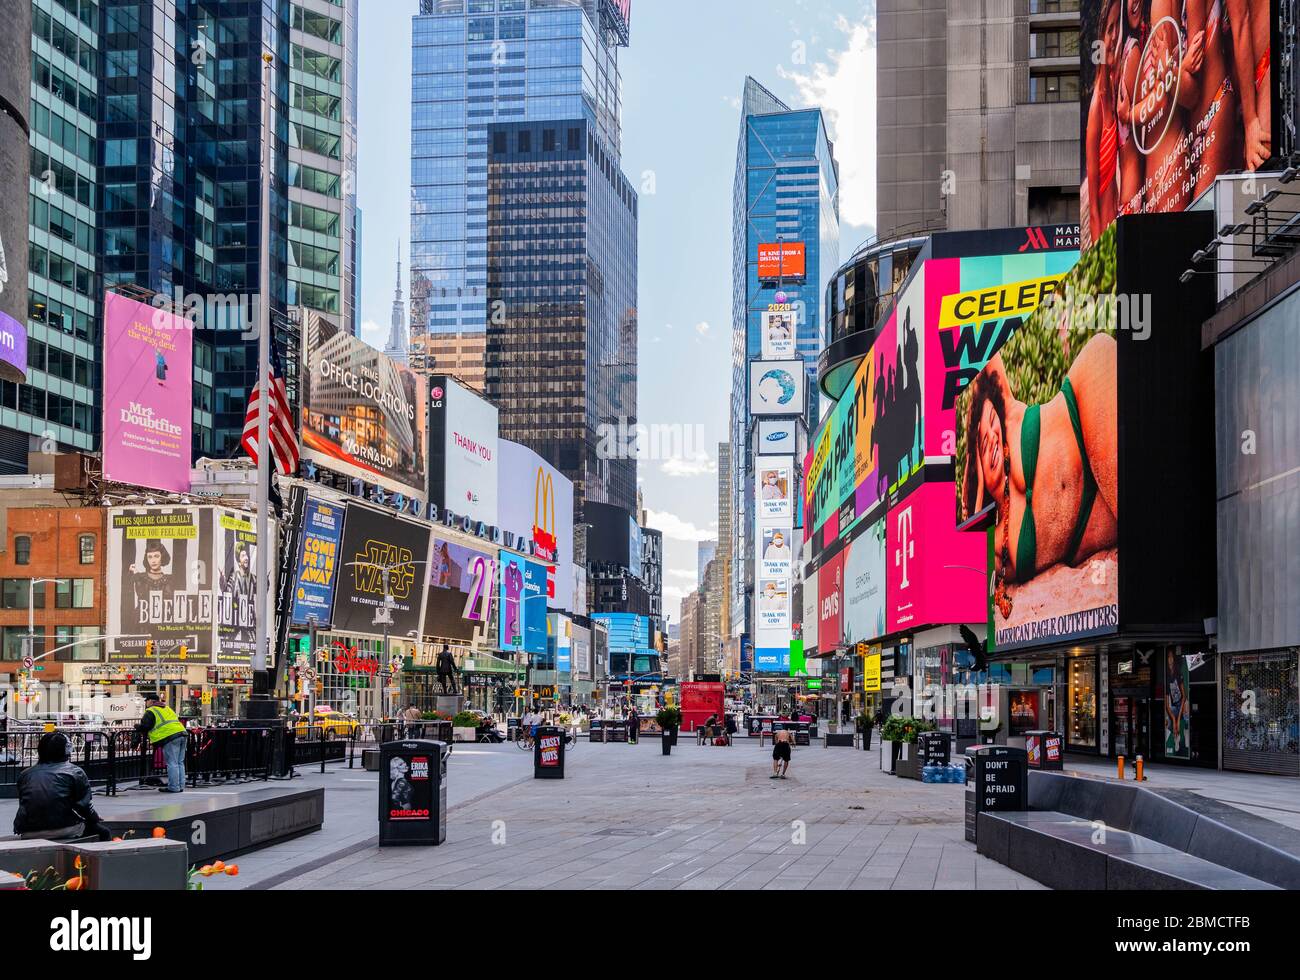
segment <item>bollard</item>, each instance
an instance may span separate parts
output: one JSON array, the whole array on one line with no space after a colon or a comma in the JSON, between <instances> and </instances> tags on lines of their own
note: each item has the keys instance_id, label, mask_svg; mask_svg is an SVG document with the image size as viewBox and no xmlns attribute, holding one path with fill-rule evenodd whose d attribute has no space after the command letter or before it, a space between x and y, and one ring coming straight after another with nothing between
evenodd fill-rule
<instances>
[{"instance_id":1,"label":"bollard","mask_svg":"<svg viewBox=\"0 0 1300 980\"><path fill-rule=\"evenodd\" d=\"M1125 765L1126 761L1124 755L1117 756L1117 776L1120 781L1125 781Z\"/></svg>"},{"instance_id":2,"label":"bollard","mask_svg":"<svg viewBox=\"0 0 1300 980\"><path fill-rule=\"evenodd\" d=\"M1135 780L1139 782L1145 781L1144 768L1144 762L1143 758L1140 754L1136 759L1135 766Z\"/></svg>"}]
</instances>

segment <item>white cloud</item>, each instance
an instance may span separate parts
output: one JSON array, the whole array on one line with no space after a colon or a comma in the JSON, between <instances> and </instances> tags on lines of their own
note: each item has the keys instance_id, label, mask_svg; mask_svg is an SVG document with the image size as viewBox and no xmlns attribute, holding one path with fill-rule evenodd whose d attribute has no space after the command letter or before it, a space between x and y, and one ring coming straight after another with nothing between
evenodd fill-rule
<instances>
[{"instance_id":1,"label":"white cloud","mask_svg":"<svg viewBox=\"0 0 1300 980\"><path fill-rule=\"evenodd\" d=\"M698 581L697 569L668 569L665 573L667 576L674 577L693 583Z\"/></svg>"},{"instance_id":2,"label":"white cloud","mask_svg":"<svg viewBox=\"0 0 1300 980\"><path fill-rule=\"evenodd\" d=\"M844 38L845 48L829 52L829 61L812 64L806 73L780 69L780 74L794 83L804 103L823 108L840 166L841 216L843 224L861 227L875 225L877 212L876 191L876 54L874 17L854 23L840 16L835 27Z\"/></svg>"},{"instance_id":3,"label":"white cloud","mask_svg":"<svg viewBox=\"0 0 1300 980\"><path fill-rule=\"evenodd\" d=\"M383 327L370 320L363 320L361 328L361 339L371 346L381 351L385 348L387 340L388 328Z\"/></svg>"},{"instance_id":4,"label":"white cloud","mask_svg":"<svg viewBox=\"0 0 1300 980\"><path fill-rule=\"evenodd\" d=\"M716 540L716 533L701 529L671 513L649 510L648 515L648 526L659 531L668 539L690 542L698 542Z\"/></svg>"},{"instance_id":5,"label":"white cloud","mask_svg":"<svg viewBox=\"0 0 1300 980\"><path fill-rule=\"evenodd\" d=\"M672 458L662 462L661 471L666 475L672 477L692 477L709 475L717 473L717 461L702 451L698 451L689 458Z\"/></svg>"},{"instance_id":6,"label":"white cloud","mask_svg":"<svg viewBox=\"0 0 1300 980\"><path fill-rule=\"evenodd\" d=\"M711 329L710 323L704 322L700 322L694 328L697 334L703 337L708 335Z\"/></svg>"}]
</instances>

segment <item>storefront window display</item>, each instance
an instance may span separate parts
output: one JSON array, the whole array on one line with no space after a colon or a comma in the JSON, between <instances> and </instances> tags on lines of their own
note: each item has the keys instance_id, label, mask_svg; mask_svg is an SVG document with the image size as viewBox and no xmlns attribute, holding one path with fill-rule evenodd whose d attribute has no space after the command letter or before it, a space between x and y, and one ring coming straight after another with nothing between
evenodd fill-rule
<instances>
[{"instance_id":1,"label":"storefront window display","mask_svg":"<svg viewBox=\"0 0 1300 980\"><path fill-rule=\"evenodd\" d=\"M1225 655L1223 666L1223 764L1226 769L1300 776L1300 692L1297 649L1242 655Z\"/></svg>"},{"instance_id":2,"label":"storefront window display","mask_svg":"<svg viewBox=\"0 0 1300 980\"><path fill-rule=\"evenodd\" d=\"M1069 659L1067 663L1068 692L1067 697L1067 741L1071 747L1096 750L1098 746L1097 678L1097 657L1093 655Z\"/></svg>"}]
</instances>

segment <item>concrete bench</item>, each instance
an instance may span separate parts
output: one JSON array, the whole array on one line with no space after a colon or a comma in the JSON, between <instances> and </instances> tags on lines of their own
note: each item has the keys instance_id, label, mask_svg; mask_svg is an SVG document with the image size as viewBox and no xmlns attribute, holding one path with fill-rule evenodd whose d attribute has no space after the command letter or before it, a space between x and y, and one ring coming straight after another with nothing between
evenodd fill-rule
<instances>
[{"instance_id":1,"label":"concrete bench","mask_svg":"<svg viewBox=\"0 0 1300 980\"><path fill-rule=\"evenodd\" d=\"M1277 886L1140 835L1057 811L1033 811L1021 813L979 813L977 851L1052 888L1088 890L1279 890Z\"/></svg>"},{"instance_id":2,"label":"concrete bench","mask_svg":"<svg viewBox=\"0 0 1300 980\"><path fill-rule=\"evenodd\" d=\"M84 887L88 890L186 890L189 864L187 848L180 842L162 839L133 839L115 843L76 843L35 840L0 843L0 870L26 876L33 872L40 873L52 867L63 881L78 875L77 858L81 859Z\"/></svg>"},{"instance_id":3,"label":"concrete bench","mask_svg":"<svg viewBox=\"0 0 1300 980\"><path fill-rule=\"evenodd\" d=\"M321 829L324 817L324 788L289 790L271 787L244 790L219 796L188 793L163 803L132 809L117 809L101 814L102 822L118 837L130 832L134 838L149 839L157 826L163 828L167 839L187 844L190 864L202 865L218 858L227 858L273 845Z\"/></svg>"}]
</instances>

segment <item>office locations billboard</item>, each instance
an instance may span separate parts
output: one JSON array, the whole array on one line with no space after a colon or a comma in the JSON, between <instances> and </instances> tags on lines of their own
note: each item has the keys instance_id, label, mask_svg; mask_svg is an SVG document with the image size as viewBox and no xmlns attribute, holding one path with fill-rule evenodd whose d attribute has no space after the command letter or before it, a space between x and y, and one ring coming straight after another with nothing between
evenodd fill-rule
<instances>
[{"instance_id":1,"label":"office locations billboard","mask_svg":"<svg viewBox=\"0 0 1300 980\"><path fill-rule=\"evenodd\" d=\"M1096 242L1118 215L1183 211L1224 172L1255 171L1277 153L1281 132L1279 107L1273 105L1273 66L1284 62L1271 37L1277 17L1271 0L1222 0L1216 3L1177 4L1169 0L1082 0L1080 18L1080 118L1082 187L1080 201L1085 247Z\"/></svg>"},{"instance_id":2,"label":"office locations billboard","mask_svg":"<svg viewBox=\"0 0 1300 980\"><path fill-rule=\"evenodd\" d=\"M309 311L304 317L302 337L301 408L300 436L303 458L335 472L383 487L392 493L427 500L427 438L428 388L426 380L348 333L322 315Z\"/></svg>"},{"instance_id":3,"label":"office locations billboard","mask_svg":"<svg viewBox=\"0 0 1300 980\"><path fill-rule=\"evenodd\" d=\"M992 525L992 581L987 592L992 649L1005 650L1109 634L1118 628L1119 560L1118 533L1118 463L1116 306L1106 300L1115 294L1115 225L1111 225L1063 282L1052 302L1037 309L1001 348L959 398L957 439L958 521L969 526Z\"/></svg>"},{"instance_id":4,"label":"office locations billboard","mask_svg":"<svg viewBox=\"0 0 1300 980\"><path fill-rule=\"evenodd\" d=\"M293 623L306 626L313 616L323 626L330 623L336 584L341 569L340 550L345 511L344 506L319 500L308 498L304 509L302 535L294 593L292 611Z\"/></svg>"},{"instance_id":5,"label":"office locations billboard","mask_svg":"<svg viewBox=\"0 0 1300 980\"><path fill-rule=\"evenodd\" d=\"M346 509L340 556L341 560L333 612L333 628L337 632L374 636L385 634L384 624L375 620L385 605L385 569L391 617L387 632L391 637L404 638L413 632L418 636L421 632L432 535L430 526L394 517L391 513L349 502Z\"/></svg>"},{"instance_id":6,"label":"office locations billboard","mask_svg":"<svg viewBox=\"0 0 1300 980\"><path fill-rule=\"evenodd\" d=\"M573 532L574 490L572 482L531 449L507 440L500 440L498 475L498 524L502 530L533 546L535 557L548 568L548 597L552 608L566 609L571 603L571 568L573 561Z\"/></svg>"},{"instance_id":7,"label":"office locations billboard","mask_svg":"<svg viewBox=\"0 0 1300 980\"><path fill-rule=\"evenodd\" d=\"M106 479L180 493L189 492L193 402L193 325L188 319L113 293L106 293L104 311L103 472Z\"/></svg>"}]
</instances>

